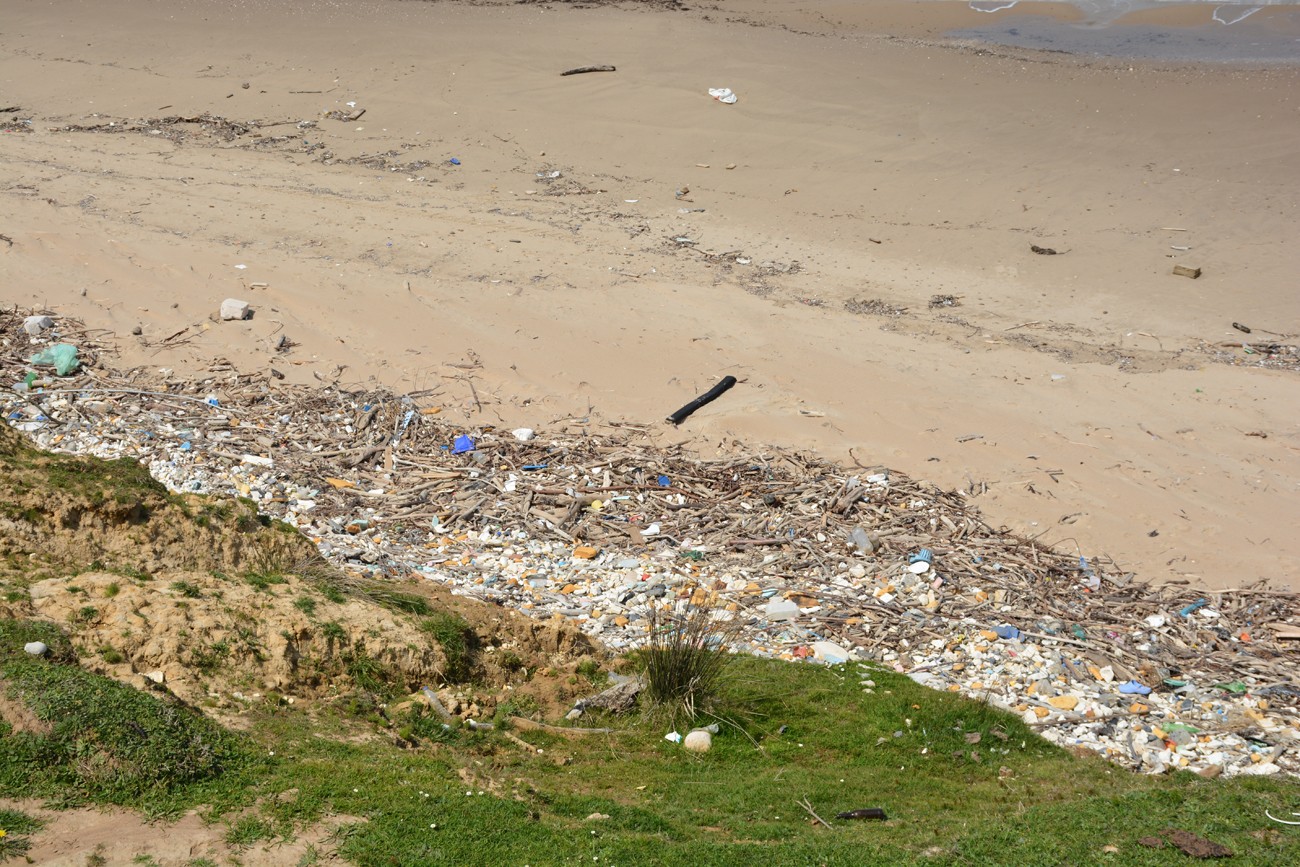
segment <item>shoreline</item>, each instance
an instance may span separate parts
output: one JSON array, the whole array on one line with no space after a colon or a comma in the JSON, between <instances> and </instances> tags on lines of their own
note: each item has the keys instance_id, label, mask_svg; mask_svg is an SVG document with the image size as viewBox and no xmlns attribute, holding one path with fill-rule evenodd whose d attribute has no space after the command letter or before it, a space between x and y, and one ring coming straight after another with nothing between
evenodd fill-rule
<instances>
[{"instance_id":1,"label":"shoreline","mask_svg":"<svg viewBox=\"0 0 1300 867\"><path fill-rule=\"evenodd\" d=\"M962 0L886 0L865 6L841 3L822 4L811 10L782 0L723 0L710 6L737 21L838 38L919 39L941 47L969 42L978 50L1028 50L1098 62L1258 68L1300 65L1300 4L1268 5L1226 25L1216 17L1223 3L1174 3L1098 16L1068 2L1018 2L994 11L978 11Z\"/></svg>"}]
</instances>

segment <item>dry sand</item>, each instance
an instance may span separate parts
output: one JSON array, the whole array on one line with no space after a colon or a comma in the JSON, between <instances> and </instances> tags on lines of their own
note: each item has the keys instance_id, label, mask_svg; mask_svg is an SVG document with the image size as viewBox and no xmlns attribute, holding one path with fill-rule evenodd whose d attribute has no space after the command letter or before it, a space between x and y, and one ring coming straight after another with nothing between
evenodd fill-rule
<instances>
[{"instance_id":1,"label":"dry sand","mask_svg":"<svg viewBox=\"0 0 1300 867\"><path fill-rule=\"evenodd\" d=\"M42 822L44 826L31 838L32 848L25 853L26 863L52 867L85 867L89 864L122 865L151 864L166 867L197 864L237 864L243 867L279 867L296 864L330 865L347 863L335 853L337 830L359 820L346 816L333 816L324 822L303 829L292 841L241 846L229 844L225 838L238 816L223 822L211 822L193 810L166 825L147 821L138 814L119 808L88 808L50 809L38 800L0 799L0 808L17 810Z\"/></svg>"},{"instance_id":2,"label":"dry sand","mask_svg":"<svg viewBox=\"0 0 1300 867\"><path fill-rule=\"evenodd\" d=\"M274 367L293 380L437 390L449 414L474 424L554 428L577 420L656 422L727 373L743 383L678 429L656 425L651 437L710 450L726 439L800 446L965 489L990 520L1090 556L1105 553L1148 578L1231 588L1263 578L1291 586L1300 561L1296 498L1300 469L1300 372L1236 367L1214 360L1219 344L1299 333L1297 207L1300 197L1300 70L1286 68L1149 65L942 42L943 29L970 25L975 14L958 4L862 4L740 0L678 12L654 3L595 8L416 2L5 0L0 71L0 122L32 117L33 132L0 132L2 302L43 306L118 334L119 365L147 364L201 376L219 358L249 372ZM122 122L209 114L260 126L223 139L195 124ZM254 304L252 321L215 323L207 319L228 296ZM561 69L613 63L617 72L560 77ZM321 117L353 102L366 113L351 123ZM707 96L721 85L740 94L732 107ZM1197 281L1171 275L1175 263L1204 268ZM929 308L937 294L957 295L960 307ZM277 354L281 333L297 345Z\"/></svg>"}]
</instances>

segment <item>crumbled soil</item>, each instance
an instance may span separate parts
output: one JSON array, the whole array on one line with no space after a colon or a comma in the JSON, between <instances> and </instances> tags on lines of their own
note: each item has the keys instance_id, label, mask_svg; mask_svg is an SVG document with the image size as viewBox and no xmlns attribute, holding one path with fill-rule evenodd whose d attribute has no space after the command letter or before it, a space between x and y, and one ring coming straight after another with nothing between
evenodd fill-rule
<instances>
[{"instance_id":1,"label":"crumbled soil","mask_svg":"<svg viewBox=\"0 0 1300 867\"><path fill-rule=\"evenodd\" d=\"M10 725L12 734L27 733L39 735L47 735L52 729L51 724L38 718L34 712L24 702L11 698L8 694L6 679L0 675L0 720Z\"/></svg>"},{"instance_id":2,"label":"crumbled soil","mask_svg":"<svg viewBox=\"0 0 1300 867\"><path fill-rule=\"evenodd\" d=\"M1232 857L1233 851L1224 846L1187 831L1176 829L1165 829L1162 833L1169 843L1191 857L1203 859Z\"/></svg>"}]
</instances>

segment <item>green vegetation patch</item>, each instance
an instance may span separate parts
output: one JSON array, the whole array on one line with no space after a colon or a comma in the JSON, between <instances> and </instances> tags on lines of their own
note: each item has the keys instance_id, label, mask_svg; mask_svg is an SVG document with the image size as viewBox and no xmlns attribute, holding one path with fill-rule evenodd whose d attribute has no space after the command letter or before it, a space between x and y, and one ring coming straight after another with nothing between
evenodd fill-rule
<instances>
[{"instance_id":1,"label":"green vegetation patch","mask_svg":"<svg viewBox=\"0 0 1300 867\"><path fill-rule=\"evenodd\" d=\"M0 809L0 863L25 855L32 846L28 836L43 826L40 821L18 810Z\"/></svg>"},{"instance_id":2,"label":"green vegetation patch","mask_svg":"<svg viewBox=\"0 0 1300 867\"><path fill-rule=\"evenodd\" d=\"M422 628L438 642L447 660L446 681L454 683L463 682L469 679L473 664L473 654L477 648L477 637L468 622L458 615L450 612L440 611L434 613L422 622Z\"/></svg>"},{"instance_id":3,"label":"green vegetation patch","mask_svg":"<svg viewBox=\"0 0 1300 867\"><path fill-rule=\"evenodd\" d=\"M111 502L133 508L132 520L143 520L147 518L146 502L156 505L167 502L170 497L164 485L152 478L147 469L134 459L124 458L113 460L44 453L30 445L15 431L5 425L0 432L0 479L7 482L0 489L16 495L29 491L36 485L45 490L72 494L95 505Z\"/></svg>"},{"instance_id":4,"label":"green vegetation patch","mask_svg":"<svg viewBox=\"0 0 1300 867\"><path fill-rule=\"evenodd\" d=\"M1036 736L1016 717L956 695L933 692L891 672L870 670L877 690L864 694L856 664L831 668L734 657L712 703L720 729L709 752L695 755L666 740L662 713L580 720L575 725L611 727L612 733L569 738L527 729L506 732L506 707L492 731L443 726L422 709L393 716L393 730L408 748L380 740L320 736L324 722L286 711L267 716L253 729L259 739L294 758L278 764L258 788L267 794L295 790L293 799L266 798L260 815L279 831L333 814L360 817L336 838L342 855L358 865L424 864L773 865L1165 865L1184 857L1175 851L1150 849L1136 842L1174 826L1226 845L1236 853L1233 864L1300 864L1300 837L1274 825L1262 813L1295 810L1300 787L1292 780L1256 778L1210 781L1185 773L1162 777L1138 776L1097 758L1078 758ZM888 821L838 820L837 813L867 807L882 808ZM805 801L835 828L821 827L799 804ZM544 751L523 750L507 733Z\"/></svg>"},{"instance_id":5,"label":"green vegetation patch","mask_svg":"<svg viewBox=\"0 0 1300 867\"><path fill-rule=\"evenodd\" d=\"M1042 740L1017 717L956 695L928 690L895 673L851 664L829 668L731 656L706 715L720 726L709 752L697 755L666 739L663 713L580 719L574 725L609 728L610 732L571 737L509 725L511 715L535 715L539 707L522 695L498 705L494 730L446 725L418 702L388 716L373 702L364 713L266 703L247 715L253 748L187 712L137 692L130 710L98 682L76 702L59 700L57 711L78 720L61 744L80 743L82 750L53 751L55 771L41 776L34 748L17 749L14 736L0 738L0 794L56 794L61 784L84 798L91 782L70 769L69 755L86 762L112 744L117 761L133 761L130 727L114 720L134 719L149 732L150 766L170 769L166 782L136 779L137 786L179 785L210 772L187 796L214 804L209 816L226 821L231 845L277 841L329 816L358 817L327 844L361 867L401 864L775 865L1165 865L1184 856L1138 844L1168 828L1180 828L1228 846L1240 865L1300 863L1300 836L1267 820L1264 811L1288 815L1300 801L1300 785L1291 779L1243 778L1210 781L1185 772L1159 777L1135 775L1096 757L1076 757ZM71 650L56 629L5 624L0 647L38 638L52 646L52 660L22 660L9 652L0 663L9 691L19 668L66 669ZM884 810L886 821L839 820L837 813L868 807ZM429 626L453 636L465 626L452 614ZM123 787L95 790L131 803ZM819 826L801 804L806 804L835 827ZM869 694L859 682L869 676L877 684ZM154 815L176 811L155 801Z\"/></svg>"},{"instance_id":6,"label":"green vegetation patch","mask_svg":"<svg viewBox=\"0 0 1300 867\"><path fill-rule=\"evenodd\" d=\"M156 697L78 667L65 636L50 624L25 621L0 621L0 670L7 699L26 706L42 731L10 731L0 741L0 793L11 796L55 796L65 800L138 805L148 799L250 765L254 750L245 738L228 732L191 708L168 696ZM52 649L45 658L23 653L25 643L40 640Z\"/></svg>"}]
</instances>

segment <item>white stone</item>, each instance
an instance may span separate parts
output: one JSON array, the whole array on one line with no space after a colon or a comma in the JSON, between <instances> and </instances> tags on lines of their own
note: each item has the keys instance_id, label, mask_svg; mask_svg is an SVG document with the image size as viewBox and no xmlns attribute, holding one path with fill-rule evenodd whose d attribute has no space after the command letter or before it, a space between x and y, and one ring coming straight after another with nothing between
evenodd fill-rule
<instances>
[{"instance_id":1,"label":"white stone","mask_svg":"<svg viewBox=\"0 0 1300 867\"><path fill-rule=\"evenodd\" d=\"M44 656L48 651L48 647L45 643L38 641L34 641L25 644L24 649L26 653L36 656Z\"/></svg>"},{"instance_id":2,"label":"white stone","mask_svg":"<svg viewBox=\"0 0 1300 867\"><path fill-rule=\"evenodd\" d=\"M1276 774L1281 771L1280 766L1272 762L1265 762L1263 763L1250 765L1242 769L1240 773L1247 775L1255 775L1259 776Z\"/></svg>"},{"instance_id":3,"label":"white stone","mask_svg":"<svg viewBox=\"0 0 1300 867\"><path fill-rule=\"evenodd\" d=\"M243 320L248 318L251 312L251 305L247 302L236 299L230 298L223 301L220 308L220 318L227 321L236 320Z\"/></svg>"},{"instance_id":4,"label":"white stone","mask_svg":"<svg viewBox=\"0 0 1300 867\"><path fill-rule=\"evenodd\" d=\"M706 752L711 748L712 738L711 734L706 730L702 729L698 729L688 733L684 740L683 745L686 749L695 752Z\"/></svg>"},{"instance_id":5,"label":"white stone","mask_svg":"<svg viewBox=\"0 0 1300 867\"><path fill-rule=\"evenodd\" d=\"M774 598L768 602L765 611L767 619L775 621L780 621L792 619L798 616L799 610L797 604L789 600Z\"/></svg>"},{"instance_id":6,"label":"white stone","mask_svg":"<svg viewBox=\"0 0 1300 867\"><path fill-rule=\"evenodd\" d=\"M163 684L165 677L163 670L156 670L144 674L145 677L157 684Z\"/></svg>"},{"instance_id":7,"label":"white stone","mask_svg":"<svg viewBox=\"0 0 1300 867\"><path fill-rule=\"evenodd\" d=\"M521 442L528 442L534 439L536 435L534 429L524 428L519 428L512 431L514 437Z\"/></svg>"},{"instance_id":8,"label":"white stone","mask_svg":"<svg viewBox=\"0 0 1300 867\"><path fill-rule=\"evenodd\" d=\"M54 325L54 321L49 316L41 315L33 315L25 318L23 325L23 330L30 336L37 336Z\"/></svg>"}]
</instances>

